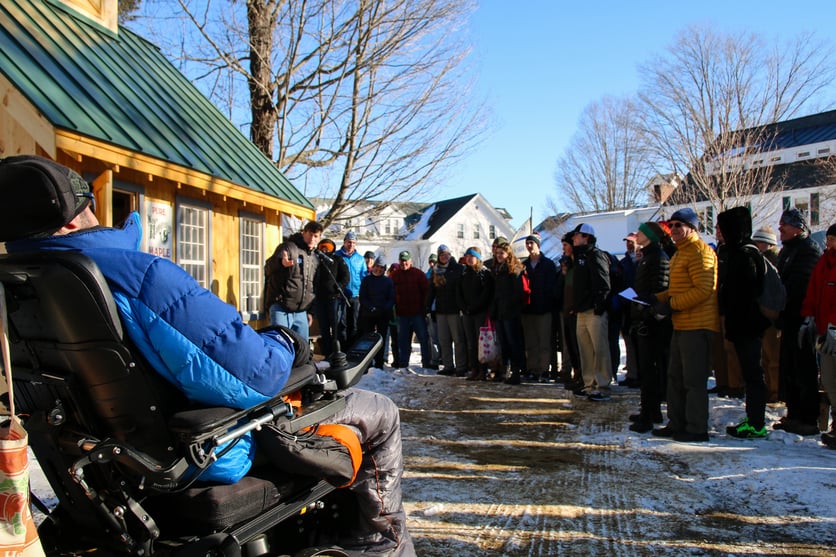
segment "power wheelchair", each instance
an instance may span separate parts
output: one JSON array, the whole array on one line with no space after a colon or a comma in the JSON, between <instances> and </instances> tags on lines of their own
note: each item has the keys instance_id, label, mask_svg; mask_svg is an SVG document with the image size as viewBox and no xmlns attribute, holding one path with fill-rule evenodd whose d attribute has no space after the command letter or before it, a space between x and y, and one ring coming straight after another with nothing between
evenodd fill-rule
<instances>
[{"instance_id":1,"label":"power wheelchair","mask_svg":"<svg viewBox=\"0 0 836 557\"><path fill-rule=\"evenodd\" d=\"M0 277L6 293L16 406L30 437L30 445L58 501L38 528L47 555L211 556L322 555L340 556L346 553L322 539L322 533L335 532L342 517L351 512L349 498L322 479L283 473L270 466L257 465L234 486L201 482L200 473L231 443L268 422L278 423L290 433L321 423L346 405L343 390L359 381L383 342L379 335L364 336L348 352L332 357L331 368L320 372L311 362L295 368L283 392L271 401L247 410L194 407L177 389L152 370L124 334L110 289L94 262L79 253L54 251L0 256ZM297 409L285 402L284 394L302 392L303 406Z\"/></svg>"}]
</instances>

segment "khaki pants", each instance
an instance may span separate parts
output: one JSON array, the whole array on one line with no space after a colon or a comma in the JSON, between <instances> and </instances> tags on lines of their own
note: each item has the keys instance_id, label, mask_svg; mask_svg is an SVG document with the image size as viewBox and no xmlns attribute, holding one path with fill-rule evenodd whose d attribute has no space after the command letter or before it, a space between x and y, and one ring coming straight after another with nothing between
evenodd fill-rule
<instances>
[{"instance_id":1,"label":"khaki pants","mask_svg":"<svg viewBox=\"0 0 836 557\"><path fill-rule=\"evenodd\" d=\"M612 378L608 333L608 319L607 314L595 315L593 310L577 313L577 339L580 355L582 372L585 389L607 388Z\"/></svg>"},{"instance_id":2,"label":"khaki pants","mask_svg":"<svg viewBox=\"0 0 836 557\"><path fill-rule=\"evenodd\" d=\"M721 331L718 333L713 333L712 344L712 357L716 386L722 389L726 388L740 390L744 390L744 383L738 359L733 344L725 339L725 324L724 319L721 319Z\"/></svg>"},{"instance_id":3,"label":"khaki pants","mask_svg":"<svg viewBox=\"0 0 836 557\"><path fill-rule=\"evenodd\" d=\"M767 393L767 402L779 402L779 370L780 342L779 331L774 326L770 326L764 333L762 344L761 365L764 371L764 375Z\"/></svg>"}]
</instances>

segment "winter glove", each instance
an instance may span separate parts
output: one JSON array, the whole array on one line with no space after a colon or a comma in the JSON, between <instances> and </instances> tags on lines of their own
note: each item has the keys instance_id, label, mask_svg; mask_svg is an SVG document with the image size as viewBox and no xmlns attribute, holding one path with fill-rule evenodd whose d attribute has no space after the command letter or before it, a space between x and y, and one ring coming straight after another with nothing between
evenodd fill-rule
<instances>
[{"instance_id":1,"label":"winter glove","mask_svg":"<svg viewBox=\"0 0 836 557\"><path fill-rule=\"evenodd\" d=\"M829 323L826 331L821 340L821 345L820 352L823 354L836 354L836 325Z\"/></svg>"},{"instance_id":2,"label":"winter glove","mask_svg":"<svg viewBox=\"0 0 836 557\"><path fill-rule=\"evenodd\" d=\"M797 340L799 349L803 349L806 342L810 346L814 346L816 331L815 321L813 317L806 317L799 328Z\"/></svg>"},{"instance_id":3,"label":"winter glove","mask_svg":"<svg viewBox=\"0 0 836 557\"><path fill-rule=\"evenodd\" d=\"M672 309L668 300L663 302L658 302L653 305L652 310L654 317L658 320L664 319L672 314Z\"/></svg>"}]
</instances>

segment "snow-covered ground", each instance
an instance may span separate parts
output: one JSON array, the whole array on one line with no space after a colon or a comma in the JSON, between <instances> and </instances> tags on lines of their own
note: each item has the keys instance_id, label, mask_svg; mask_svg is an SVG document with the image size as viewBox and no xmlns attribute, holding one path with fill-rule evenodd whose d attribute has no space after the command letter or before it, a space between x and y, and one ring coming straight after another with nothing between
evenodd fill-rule
<instances>
[{"instance_id":1,"label":"snow-covered ground","mask_svg":"<svg viewBox=\"0 0 836 557\"><path fill-rule=\"evenodd\" d=\"M358 386L389 395L401 408L405 461L404 498L419 555L810 555L836 555L836 452L823 446L818 439L774 430L766 440L742 440L729 437L724 430L745 416L742 400L710 397L710 442L689 444L631 432L627 415L638 409L638 390L616 387L612 401L600 403L575 398L558 384L526 384L515 386L439 376L414 365L408 370L371 369ZM778 420L785 411L783 407L768 407L768 424Z\"/></svg>"},{"instance_id":2,"label":"snow-covered ground","mask_svg":"<svg viewBox=\"0 0 836 557\"><path fill-rule=\"evenodd\" d=\"M687 444L629 431L627 416L638 408L638 390L616 387L611 402L597 403L575 398L558 384L525 383L517 386L439 376L415 365L406 370L370 369L358 386L389 395L401 409L405 462L404 499L418 556L541 555L836 555L836 451L825 448L818 439L775 430L767 440L747 441L728 437L724 429L744 416L743 401L711 397L710 442ZM34 468L33 492L49 497L49 488ZM768 407L768 422L775 422L785 413L782 407Z\"/></svg>"}]
</instances>

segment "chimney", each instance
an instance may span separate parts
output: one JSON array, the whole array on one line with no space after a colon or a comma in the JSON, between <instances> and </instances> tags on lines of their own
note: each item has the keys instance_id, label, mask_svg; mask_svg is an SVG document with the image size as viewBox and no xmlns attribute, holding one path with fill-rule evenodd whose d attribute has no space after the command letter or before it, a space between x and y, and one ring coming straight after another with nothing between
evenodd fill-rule
<instances>
[{"instance_id":1,"label":"chimney","mask_svg":"<svg viewBox=\"0 0 836 557\"><path fill-rule=\"evenodd\" d=\"M61 0L64 4L115 33L118 33L118 0Z\"/></svg>"}]
</instances>

